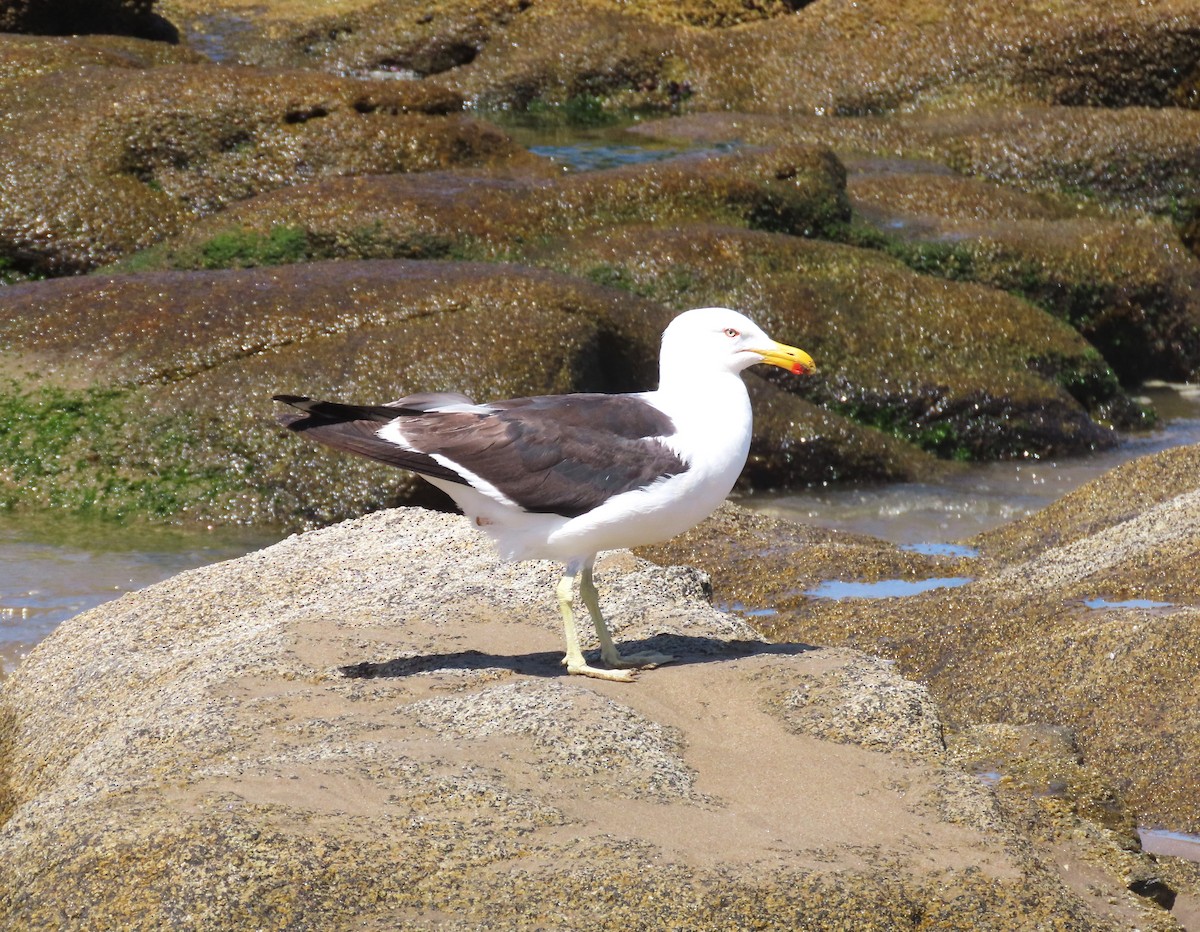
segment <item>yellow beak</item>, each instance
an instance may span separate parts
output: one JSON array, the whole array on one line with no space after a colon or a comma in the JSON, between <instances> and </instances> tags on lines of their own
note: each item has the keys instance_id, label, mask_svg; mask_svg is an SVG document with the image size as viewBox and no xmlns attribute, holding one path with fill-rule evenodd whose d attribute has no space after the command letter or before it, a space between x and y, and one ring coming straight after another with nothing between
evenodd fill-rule
<instances>
[{"instance_id":1,"label":"yellow beak","mask_svg":"<svg viewBox=\"0 0 1200 932\"><path fill-rule=\"evenodd\" d=\"M762 362L783 368L795 374L813 374L816 370L816 366L812 358L803 350L781 343L775 342L772 348L763 354Z\"/></svg>"}]
</instances>

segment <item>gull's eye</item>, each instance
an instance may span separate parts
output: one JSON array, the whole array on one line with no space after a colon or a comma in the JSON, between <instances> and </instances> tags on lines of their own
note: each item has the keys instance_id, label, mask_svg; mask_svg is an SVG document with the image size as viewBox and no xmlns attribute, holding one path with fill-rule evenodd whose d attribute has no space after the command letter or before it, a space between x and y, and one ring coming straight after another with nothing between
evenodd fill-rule
<instances>
[{"instance_id":1,"label":"gull's eye","mask_svg":"<svg viewBox=\"0 0 1200 932\"><path fill-rule=\"evenodd\" d=\"M730 327L724 329L723 334L730 338L736 338L741 335L737 329Z\"/></svg>"}]
</instances>

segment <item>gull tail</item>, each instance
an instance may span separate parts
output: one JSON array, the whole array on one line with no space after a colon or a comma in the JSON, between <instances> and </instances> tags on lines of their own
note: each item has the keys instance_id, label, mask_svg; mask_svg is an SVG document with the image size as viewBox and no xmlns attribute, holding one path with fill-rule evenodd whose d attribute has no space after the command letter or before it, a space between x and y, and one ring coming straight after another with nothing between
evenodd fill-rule
<instances>
[{"instance_id":1,"label":"gull tail","mask_svg":"<svg viewBox=\"0 0 1200 932\"><path fill-rule=\"evenodd\" d=\"M466 480L457 472L425 453L379 435L382 429L401 418L419 416L442 404L471 403L465 396L426 394L403 399L388 405L365 406L315 400L304 396L275 395L273 399L289 405L304 413L283 413L276 418L287 429L335 449L359 455L394 466L414 471L428 478L466 484Z\"/></svg>"}]
</instances>

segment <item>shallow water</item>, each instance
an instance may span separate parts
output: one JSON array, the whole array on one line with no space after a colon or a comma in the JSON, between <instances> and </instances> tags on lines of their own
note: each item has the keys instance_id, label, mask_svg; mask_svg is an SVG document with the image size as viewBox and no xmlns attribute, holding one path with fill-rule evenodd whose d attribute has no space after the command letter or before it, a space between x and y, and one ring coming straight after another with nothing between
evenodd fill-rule
<instances>
[{"instance_id":1,"label":"shallow water","mask_svg":"<svg viewBox=\"0 0 1200 932\"><path fill-rule=\"evenodd\" d=\"M874 582L847 582L836 580L827 580L804 592L808 597L835 600L900 598L946 588L955 588L966 585L973 580L969 577L936 577L920 580L888 579Z\"/></svg>"},{"instance_id":2,"label":"shallow water","mask_svg":"<svg viewBox=\"0 0 1200 932\"><path fill-rule=\"evenodd\" d=\"M1056 460L1029 460L978 465L942 483L907 483L829 487L745 496L739 503L757 511L798 522L866 534L926 551L967 538L1036 512L1076 488L1127 461L1168 448L1200 442L1200 398L1190 386L1182 390L1161 386L1143 392L1163 418L1161 429L1126 438L1118 448L1091 456Z\"/></svg>"},{"instance_id":3,"label":"shallow water","mask_svg":"<svg viewBox=\"0 0 1200 932\"><path fill-rule=\"evenodd\" d=\"M0 671L10 672L29 649L65 619L132 590L143 588L184 570L240 556L277 540L280 535L254 531L204 531L122 526L118 524L61 517L24 517L0 515Z\"/></svg>"},{"instance_id":4,"label":"shallow water","mask_svg":"<svg viewBox=\"0 0 1200 932\"><path fill-rule=\"evenodd\" d=\"M581 126L562 120L524 117L518 114L492 112L484 115L499 123L516 142L528 150L551 161L567 172L591 171L664 160L687 154L715 155L735 150L737 145L730 143L711 145L676 145L629 132L628 128L638 122L635 117L622 118L606 125Z\"/></svg>"},{"instance_id":5,"label":"shallow water","mask_svg":"<svg viewBox=\"0 0 1200 932\"><path fill-rule=\"evenodd\" d=\"M1200 835L1196 835L1162 829L1139 828L1138 833L1144 851L1151 854L1178 857L1200 862Z\"/></svg>"}]
</instances>

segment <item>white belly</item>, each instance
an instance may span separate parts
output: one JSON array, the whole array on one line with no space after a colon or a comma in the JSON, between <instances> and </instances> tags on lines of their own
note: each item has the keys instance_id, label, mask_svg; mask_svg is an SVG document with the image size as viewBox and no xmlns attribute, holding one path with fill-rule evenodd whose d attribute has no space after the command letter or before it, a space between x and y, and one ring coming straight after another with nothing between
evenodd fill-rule
<instances>
[{"instance_id":1,"label":"white belly","mask_svg":"<svg viewBox=\"0 0 1200 932\"><path fill-rule=\"evenodd\" d=\"M658 480L646 488L618 494L602 505L576 518L523 512L466 487L437 481L495 541L503 559L552 559L564 561L591 556L599 551L640 546L664 541L691 528L712 513L727 498L745 463L751 436L750 403L740 379L733 374L689 393L675 404L656 393L650 396L671 416L677 431L666 440L688 467L684 472ZM698 394L712 397L697 399Z\"/></svg>"}]
</instances>

